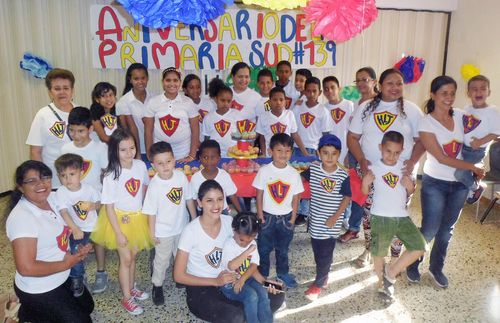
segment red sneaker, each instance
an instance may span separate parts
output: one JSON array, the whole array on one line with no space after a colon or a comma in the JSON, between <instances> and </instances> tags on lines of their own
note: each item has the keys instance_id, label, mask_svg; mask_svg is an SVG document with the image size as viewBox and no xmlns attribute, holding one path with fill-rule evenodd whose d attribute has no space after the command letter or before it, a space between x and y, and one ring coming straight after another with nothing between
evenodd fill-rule
<instances>
[{"instance_id":1,"label":"red sneaker","mask_svg":"<svg viewBox=\"0 0 500 323\"><path fill-rule=\"evenodd\" d=\"M317 286L314 283L309 286L305 293L305 297L309 300L312 301L316 300L319 296L321 292L321 288Z\"/></svg>"},{"instance_id":2,"label":"red sneaker","mask_svg":"<svg viewBox=\"0 0 500 323\"><path fill-rule=\"evenodd\" d=\"M338 238L339 241L343 243L345 243L353 239L357 239L359 233L354 231L348 230L342 235Z\"/></svg>"},{"instance_id":3,"label":"red sneaker","mask_svg":"<svg viewBox=\"0 0 500 323\"><path fill-rule=\"evenodd\" d=\"M133 315L138 315L143 313L144 311L142 307L136 303L134 297L130 297L130 298L126 300L124 298L121 302L122 306L124 307L127 312Z\"/></svg>"},{"instance_id":4,"label":"red sneaker","mask_svg":"<svg viewBox=\"0 0 500 323\"><path fill-rule=\"evenodd\" d=\"M134 288L130 290L130 292L131 296L137 300L142 301L148 299L149 295L147 292L139 290L138 288L134 287Z\"/></svg>"}]
</instances>

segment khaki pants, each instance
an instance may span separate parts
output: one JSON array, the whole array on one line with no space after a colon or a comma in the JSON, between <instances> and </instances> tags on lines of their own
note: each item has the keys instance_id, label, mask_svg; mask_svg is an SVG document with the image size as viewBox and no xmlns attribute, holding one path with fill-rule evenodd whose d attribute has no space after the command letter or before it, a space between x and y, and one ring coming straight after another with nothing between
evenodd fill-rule
<instances>
[{"instance_id":1,"label":"khaki pants","mask_svg":"<svg viewBox=\"0 0 500 323\"><path fill-rule=\"evenodd\" d=\"M158 238L159 244L155 244L155 257L153 263L153 268L152 281L153 285L158 287L163 285L165 278L166 271L170 264L171 257L174 256L175 257L180 236L180 235L164 238Z\"/></svg>"}]
</instances>

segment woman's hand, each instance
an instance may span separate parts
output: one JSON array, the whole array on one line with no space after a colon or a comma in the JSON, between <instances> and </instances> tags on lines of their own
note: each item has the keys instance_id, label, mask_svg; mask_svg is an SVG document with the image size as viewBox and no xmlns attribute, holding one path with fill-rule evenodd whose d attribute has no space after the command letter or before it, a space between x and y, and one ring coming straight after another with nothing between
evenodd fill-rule
<instances>
[{"instance_id":1,"label":"woman's hand","mask_svg":"<svg viewBox=\"0 0 500 323\"><path fill-rule=\"evenodd\" d=\"M218 276L216 279L217 281L217 286L223 286L230 283L234 283L236 279L234 273L227 271L222 271Z\"/></svg>"},{"instance_id":2,"label":"woman's hand","mask_svg":"<svg viewBox=\"0 0 500 323\"><path fill-rule=\"evenodd\" d=\"M127 246L128 242L128 241L125 235L121 232L117 234L116 233L116 238L117 244L119 247L124 248Z\"/></svg>"},{"instance_id":3,"label":"woman's hand","mask_svg":"<svg viewBox=\"0 0 500 323\"><path fill-rule=\"evenodd\" d=\"M191 162L195 160L195 158L190 155L187 156L177 161L178 163L182 163L182 164Z\"/></svg>"},{"instance_id":4,"label":"woman's hand","mask_svg":"<svg viewBox=\"0 0 500 323\"><path fill-rule=\"evenodd\" d=\"M360 164L360 168L362 173L365 174L369 171L369 167L371 164L371 162L364 158L358 163Z\"/></svg>"},{"instance_id":5,"label":"woman's hand","mask_svg":"<svg viewBox=\"0 0 500 323\"><path fill-rule=\"evenodd\" d=\"M71 268L78 263L84 260L87 255L92 249L93 248L91 243L89 243L85 245L78 245L77 252L74 254L67 252L64 257L63 260L68 266L68 268Z\"/></svg>"},{"instance_id":6,"label":"woman's hand","mask_svg":"<svg viewBox=\"0 0 500 323\"><path fill-rule=\"evenodd\" d=\"M415 163L410 159L407 160L403 162L404 166L402 170L404 175L406 175L410 176L413 172L415 165Z\"/></svg>"},{"instance_id":7,"label":"woman's hand","mask_svg":"<svg viewBox=\"0 0 500 323\"><path fill-rule=\"evenodd\" d=\"M485 174L485 170L486 169L475 166L472 166L474 167L470 170L478 177L476 178L480 179L484 178Z\"/></svg>"}]
</instances>

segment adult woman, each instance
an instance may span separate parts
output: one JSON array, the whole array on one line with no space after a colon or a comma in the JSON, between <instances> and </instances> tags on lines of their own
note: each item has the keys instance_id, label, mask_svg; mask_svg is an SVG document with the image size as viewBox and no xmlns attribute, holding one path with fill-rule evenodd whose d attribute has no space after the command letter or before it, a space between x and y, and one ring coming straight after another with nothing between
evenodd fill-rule
<instances>
[{"instance_id":1,"label":"adult woman","mask_svg":"<svg viewBox=\"0 0 500 323\"><path fill-rule=\"evenodd\" d=\"M361 97L359 100L354 102L354 111L356 111L359 106L363 103L372 99L378 94L377 89L376 85L377 85L376 73L373 68L369 67L364 67L359 69L356 73L355 77L355 81L356 87L361 95Z\"/></svg>"},{"instance_id":2,"label":"adult woman","mask_svg":"<svg viewBox=\"0 0 500 323\"><path fill-rule=\"evenodd\" d=\"M221 271L222 249L224 242L232 237L233 233L231 225L232 218L221 214L224 204L224 195L221 187L215 180L207 180L200 187L198 193L198 203L202 210L202 215L189 223L181 234L174 266L174 280L178 283L186 285L187 304L191 312L201 319L212 322L244 322L244 315L243 308L240 303L228 300L217 288L235 281L235 272ZM271 307L277 309L285 299L283 295L270 296ZM265 277L262 277L259 282L263 282Z\"/></svg>"},{"instance_id":3,"label":"adult woman","mask_svg":"<svg viewBox=\"0 0 500 323\"><path fill-rule=\"evenodd\" d=\"M371 163L381 158L379 145L385 132L391 130L400 132L404 138L404 149L399 158L405 163L405 172L412 173L424 150L418 138L417 125L422 113L418 107L413 103L403 99L403 75L397 69L388 69L381 74L379 82L380 86L380 91L373 99L362 104L355 113L348 132L347 143L349 150L358 161L360 173L366 173ZM363 266L369 263L369 250L371 237L369 220L372 192L364 205L365 211L364 219L365 245L365 252L358 258L357 265ZM401 247L393 244L393 256L398 256Z\"/></svg>"},{"instance_id":4,"label":"adult woman","mask_svg":"<svg viewBox=\"0 0 500 323\"><path fill-rule=\"evenodd\" d=\"M444 288L448 287L448 280L443 271L448 246L452 236L454 227L458 220L469 189L461 183L456 181L454 174L456 169L464 169L472 171L479 177L484 176L484 170L470 163L461 160L461 149L464 139L464 131L461 112L453 109L457 85L451 77L445 76L439 76L432 81L430 98L425 107L425 117L420 121L418 129L421 141L427 152L427 159L424 164L421 194L422 218L421 231L427 241L435 239L430 256L429 274L438 287ZM407 277L410 282L420 282L420 277L418 261L407 268Z\"/></svg>"},{"instance_id":5,"label":"adult woman","mask_svg":"<svg viewBox=\"0 0 500 323\"><path fill-rule=\"evenodd\" d=\"M90 244L80 247L76 253L72 255L68 253L69 229L58 212L55 203L55 197L51 196L51 184L52 172L46 165L38 161L29 160L23 163L17 168L15 176L16 186L11 198L11 211L7 220L6 227L7 235L12 244L16 269L14 289L22 305L19 312L19 317L22 322L91 322L90 314L94 307L92 297L86 287L81 297L74 297L70 288L71 282L69 278L70 268L85 258L91 248Z\"/></svg>"},{"instance_id":6,"label":"adult woman","mask_svg":"<svg viewBox=\"0 0 500 323\"><path fill-rule=\"evenodd\" d=\"M74 106L72 102L74 90L75 79L71 71L63 69L55 68L48 73L45 79L45 83L48 89L48 93L52 102L38 111L33 120L31 126L26 142L30 147L30 159L34 160L43 161L51 170L55 174L55 169L54 162L60 155L60 150L63 145L71 140L68 133L67 124L69 113ZM52 185L55 189L60 186L59 179L55 176L52 179Z\"/></svg>"}]
</instances>

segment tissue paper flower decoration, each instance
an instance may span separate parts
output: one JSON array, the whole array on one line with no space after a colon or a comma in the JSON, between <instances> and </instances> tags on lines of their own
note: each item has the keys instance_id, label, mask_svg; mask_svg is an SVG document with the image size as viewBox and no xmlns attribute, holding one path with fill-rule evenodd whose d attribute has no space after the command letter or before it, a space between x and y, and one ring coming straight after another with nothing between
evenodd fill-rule
<instances>
[{"instance_id":1,"label":"tissue paper flower decoration","mask_svg":"<svg viewBox=\"0 0 500 323\"><path fill-rule=\"evenodd\" d=\"M206 26L208 21L216 18L225 12L224 4L232 5L234 0L117 0L133 18L137 22L144 26L155 28L163 28L171 26L177 26L179 22L188 25Z\"/></svg>"},{"instance_id":2,"label":"tissue paper flower decoration","mask_svg":"<svg viewBox=\"0 0 500 323\"><path fill-rule=\"evenodd\" d=\"M283 10L286 9L293 9L298 7L302 7L306 6L307 2L307 0L243 0L243 3L247 5L257 5L262 7L271 9L277 11Z\"/></svg>"},{"instance_id":3,"label":"tissue paper flower decoration","mask_svg":"<svg viewBox=\"0 0 500 323\"><path fill-rule=\"evenodd\" d=\"M42 58L29 53L25 53L22 60L20 62L20 68L27 71L32 75L37 78L44 79L48 73L53 67L46 60Z\"/></svg>"},{"instance_id":4,"label":"tissue paper flower decoration","mask_svg":"<svg viewBox=\"0 0 500 323\"><path fill-rule=\"evenodd\" d=\"M420 78L423 72L425 65L425 59L409 56L404 57L393 66L397 69L403 74L403 79L405 84L417 82Z\"/></svg>"},{"instance_id":5,"label":"tissue paper flower decoration","mask_svg":"<svg viewBox=\"0 0 500 323\"><path fill-rule=\"evenodd\" d=\"M480 72L479 68L474 65L470 64L463 64L461 68L461 74L464 80L467 81L473 77L480 74Z\"/></svg>"},{"instance_id":6,"label":"tissue paper flower decoration","mask_svg":"<svg viewBox=\"0 0 500 323\"><path fill-rule=\"evenodd\" d=\"M315 24L312 35L317 36L321 35L330 40L338 42L343 42L350 39L368 27L378 17L378 11L375 4L375 0L311 0L303 10L306 14L306 21Z\"/></svg>"},{"instance_id":7,"label":"tissue paper flower decoration","mask_svg":"<svg viewBox=\"0 0 500 323\"><path fill-rule=\"evenodd\" d=\"M356 101L361 98L361 96L356 86L352 85L348 86L343 87L340 93L340 96L344 99L352 101Z\"/></svg>"}]
</instances>

